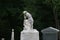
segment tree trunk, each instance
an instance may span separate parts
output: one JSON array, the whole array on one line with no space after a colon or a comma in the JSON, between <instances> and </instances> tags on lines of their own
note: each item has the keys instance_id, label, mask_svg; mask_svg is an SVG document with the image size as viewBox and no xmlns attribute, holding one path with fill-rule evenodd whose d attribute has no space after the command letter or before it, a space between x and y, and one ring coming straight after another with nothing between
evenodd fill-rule
<instances>
[{"instance_id":1,"label":"tree trunk","mask_svg":"<svg viewBox=\"0 0 60 40\"><path fill-rule=\"evenodd\" d=\"M59 24L58 16L57 13L56 6L54 6L53 9L53 13L55 21L56 28L59 29L60 29ZM58 34L58 40L60 40L60 31Z\"/></svg>"},{"instance_id":2,"label":"tree trunk","mask_svg":"<svg viewBox=\"0 0 60 40\"><path fill-rule=\"evenodd\" d=\"M59 26L59 22L57 13L56 6L54 6L53 9L53 13L55 21L56 28L60 29Z\"/></svg>"}]
</instances>

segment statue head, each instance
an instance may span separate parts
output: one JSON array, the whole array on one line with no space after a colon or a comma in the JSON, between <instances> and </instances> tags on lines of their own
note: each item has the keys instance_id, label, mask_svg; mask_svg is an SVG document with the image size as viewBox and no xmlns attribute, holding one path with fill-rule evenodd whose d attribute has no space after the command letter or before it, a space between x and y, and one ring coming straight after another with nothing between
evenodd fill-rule
<instances>
[{"instance_id":1,"label":"statue head","mask_svg":"<svg viewBox=\"0 0 60 40\"><path fill-rule=\"evenodd\" d=\"M29 16L29 12L25 11L23 11L23 13L25 16Z\"/></svg>"},{"instance_id":2,"label":"statue head","mask_svg":"<svg viewBox=\"0 0 60 40\"><path fill-rule=\"evenodd\" d=\"M27 12L28 11L23 11L23 14L26 14Z\"/></svg>"}]
</instances>

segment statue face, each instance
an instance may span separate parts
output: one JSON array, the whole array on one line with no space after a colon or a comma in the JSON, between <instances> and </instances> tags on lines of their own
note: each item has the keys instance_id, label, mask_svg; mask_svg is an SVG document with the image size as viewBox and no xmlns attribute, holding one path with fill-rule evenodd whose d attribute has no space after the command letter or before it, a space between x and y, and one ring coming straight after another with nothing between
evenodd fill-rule
<instances>
[{"instance_id":1,"label":"statue face","mask_svg":"<svg viewBox=\"0 0 60 40\"><path fill-rule=\"evenodd\" d=\"M25 14L26 19L28 19L28 16Z\"/></svg>"},{"instance_id":2,"label":"statue face","mask_svg":"<svg viewBox=\"0 0 60 40\"><path fill-rule=\"evenodd\" d=\"M23 13L27 20L29 18L30 16L29 12L25 11L23 11Z\"/></svg>"}]
</instances>

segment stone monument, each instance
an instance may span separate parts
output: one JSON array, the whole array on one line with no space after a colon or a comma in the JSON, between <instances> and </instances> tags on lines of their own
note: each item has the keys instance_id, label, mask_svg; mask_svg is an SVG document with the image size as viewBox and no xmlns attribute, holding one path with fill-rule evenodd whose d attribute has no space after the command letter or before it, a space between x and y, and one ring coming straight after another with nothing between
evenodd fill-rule
<instances>
[{"instance_id":1,"label":"stone monument","mask_svg":"<svg viewBox=\"0 0 60 40\"><path fill-rule=\"evenodd\" d=\"M14 29L12 29L11 40L14 40Z\"/></svg>"},{"instance_id":2,"label":"stone monument","mask_svg":"<svg viewBox=\"0 0 60 40\"><path fill-rule=\"evenodd\" d=\"M39 32L35 29L33 29L33 23L34 21L31 14L29 12L25 11L23 11L24 17L24 24L23 22L24 27L23 31L21 33L20 40L39 40Z\"/></svg>"},{"instance_id":3,"label":"stone monument","mask_svg":"<svg viewBox=\"0 0 60 40\"><path fill-rule=\"evenodd\" d=\"M47 27L49 28L44 29L41 31L43 35L42 38L43 36L43 40L58 40L58 34L59 30L55 28L51 27Z\"/></svg>"},{"instance_id":4,"label":"stone monument","mask_svg":"<svg viewBox=\"0 0 60 40\"><path fill-rule=\"evenodd\" d=\"M3 37L1 40L5 40Z\"/></svg>"}]
</instances>

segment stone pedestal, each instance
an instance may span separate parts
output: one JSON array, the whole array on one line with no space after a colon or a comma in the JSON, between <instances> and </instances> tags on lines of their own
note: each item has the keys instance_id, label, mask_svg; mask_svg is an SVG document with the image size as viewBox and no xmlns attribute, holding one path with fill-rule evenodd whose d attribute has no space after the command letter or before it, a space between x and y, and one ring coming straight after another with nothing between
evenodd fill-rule
<instances>
[{"instance_id":1,"label":"stone pedestal","mask_svg":"<svg viewBox=\"0 0 60 40\"><path fill-rule=\"evenodd\" d=\"M20 40L39 40L39 32L35 29L31 30L24 30L21 32L21 36Z\"/></svg>"}]
</instances>

